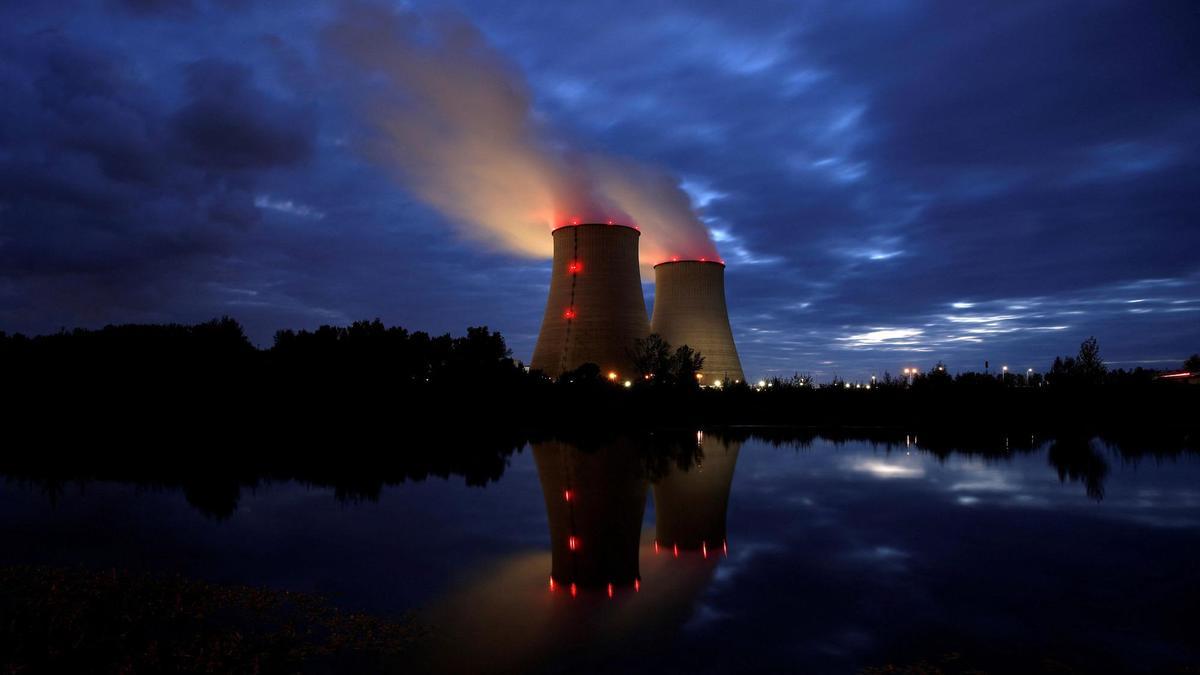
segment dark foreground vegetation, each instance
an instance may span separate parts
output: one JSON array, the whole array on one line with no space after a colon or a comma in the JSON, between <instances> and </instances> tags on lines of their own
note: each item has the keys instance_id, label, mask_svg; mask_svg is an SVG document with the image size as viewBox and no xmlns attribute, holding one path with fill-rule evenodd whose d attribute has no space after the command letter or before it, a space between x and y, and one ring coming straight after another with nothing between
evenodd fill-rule
<instances>
[{"instance_id":1,"label":"dark foreground vegetation","mask_svg":"<svg viewBox=\"0 0 1200 675\"><path fill-rule=\"evenodd\" d=\"M886 427L921 433L945 430L1096 433L1124 429L1194 429L1199 423L1200 387L1188 385L1189 377L1163 379L1155 370L1107 370L1094 340L1086 341L1075 356L1057 358L1044 373L949 373L938 363L919 373L854 383L837 380L819 384L799 375L758 384L736 383L718 389L700 387L695 376L704 355L653 340L643 341L633 355L642 374L621 374L614 380L590 363L554 381L512 359L502 336L483 327L468 329L464 337L434 336L372 321L308 331L280 331L269 349L254 348L237 322L228 318L195 325L124 325L28 338L0 333L0 369L5 373L2 404L16 428L48 441L118 439L125 442L220 443L339 442L339 447L376 440L380 428L409 431L442 424L489 439L701 426L756 425ZM1200 357L1191 357L1187 366L1200 372Z\"/></svg>"},{"instance_id":2,"label":"dark foreground vegetation","mask_svg":"<svg viewBox=\"0 0 1200 675\"><path fill-rule=\"evenodd\" d=\"M338 610L321 598L297 593L211 584L182 577L33 567L0 567L0 659L0 673L220 673L373 672L401 657L423 635L409 619L393 620Z\"/></svg>"}]
</instances>

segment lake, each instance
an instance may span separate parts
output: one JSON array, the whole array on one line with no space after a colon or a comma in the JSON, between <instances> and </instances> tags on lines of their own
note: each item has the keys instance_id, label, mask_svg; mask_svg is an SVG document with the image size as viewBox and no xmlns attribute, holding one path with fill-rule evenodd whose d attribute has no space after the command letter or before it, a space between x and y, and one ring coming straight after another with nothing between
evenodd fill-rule
<instances>
[{"instance_id":1,"label":"lake","mask_svg":"<svg viewBox=\"0 0 1200 675\"><path fill-rule=\"evenodd\" d=\"M854 672L891 665L917 672L981 670L991 672L1170 672L1200 665L1200 456L1193 450L1099 439L991 438L984 443L893 435L884 440L804 433L743 431L727 434L691 432L669 452L647 451L645 443L614 439L578 446L558 441L529 442L482 472L417 472L373 484L350 478L321 482L282 474L199 481L141 475L78 477L7 472L0 489L0 564L76 565L181 574L205 580L324 594L340 606L387 616L412 611L430 634L411 656L417 669L447 672ZM398 443L394 452L455 453L455 439L416 448Z\"/></svg>"}]
</instances>

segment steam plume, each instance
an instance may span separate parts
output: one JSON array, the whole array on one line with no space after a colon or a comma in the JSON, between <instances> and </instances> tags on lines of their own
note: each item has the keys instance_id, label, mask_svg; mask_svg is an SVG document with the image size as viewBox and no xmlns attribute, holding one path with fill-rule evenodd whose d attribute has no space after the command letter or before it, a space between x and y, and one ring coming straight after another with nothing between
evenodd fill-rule
<instances>
[{"instance_id":1,"label":"steam plume","mask_svg":"<svg viewBox=\"0 0 1200 675\"><path fill-rule=\"evenodd\" d=\"M426 16L362 4L347 4L326 33L337 53L371 84L360 103L373 137L363 148L373 160L393 170L415 195L447 216L469 236L523 255L548 258L553 250L549 230L573 222L613 222L636 225L642 230L642 260L648 265L675 257L717 259L716 248L675 176L627 159L575 152L534 118L530 94L521 75L487 43L483 35L463 17L446 14Z\"/></svg>"}]
</instances>

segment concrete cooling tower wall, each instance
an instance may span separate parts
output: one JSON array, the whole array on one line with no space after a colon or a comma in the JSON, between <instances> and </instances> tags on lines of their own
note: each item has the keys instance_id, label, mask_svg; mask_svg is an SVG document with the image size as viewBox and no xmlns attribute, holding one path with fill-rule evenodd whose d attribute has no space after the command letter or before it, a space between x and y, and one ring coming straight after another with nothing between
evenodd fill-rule
<instances>
[{"instance_id":1,"label":"concrete cooling tower wall","mask_svg":"<svg viewBox=\"0 0 1200 675\"><path fill-rule=\"evenodd\" d=\"M635 372L628 352L636 339L643 338L650 333L640 277L638 255L639 230L619 225L584 224L558 228L553 232L554 250L551 284L541 329L530 366L553 378L588 362L597 364L605 375L615 372L619 379L631 379Z\"/></svg>"},{"instance_id":2,"label":"concrete cooling tower wall","mask_svg":"<svg viewBox=\"0 0 1200 675\"><path fill-rule=\"evenodd\" d=\"M708 261L673 261L655 265L656 286L650 331L661 336L674 347L686 344L703 355L703 383L744 381L744 376L730 326L725 296L724 277L725 266L721 263Z\"/></svg>"},{"instance_id":3,"label":"concrete cooling tower wall","mask_svg":"<svg viewBox=\"0 0 1200 675\"><path fill-rule=\"evenodd\" d=\"M632 586L639 577L639 545L648 487L641 463L633 447L625 442L615 443L594 452L584 452L565 443L552 441L534 443L532 448L547 510L552 552L551 579L565 590L572 584L584 589L602 589L610 584L620 587Z\"/></svg>"},{"instance_id":4,"label":"concrete cooling tower wall","mask_svg":"<svg viewBox=\"0 0 1200 675\"><path fill-rule=\"evenodd\" d=\"M726 540L726 515L732 481L741 443L707 436L703 440L700 453L695 464L684 470L676 468L654 485L654 495L656 526L656 540L667 549L698 550L706 546L711 551L720 551Z\"/></svg>"}]
</instances>

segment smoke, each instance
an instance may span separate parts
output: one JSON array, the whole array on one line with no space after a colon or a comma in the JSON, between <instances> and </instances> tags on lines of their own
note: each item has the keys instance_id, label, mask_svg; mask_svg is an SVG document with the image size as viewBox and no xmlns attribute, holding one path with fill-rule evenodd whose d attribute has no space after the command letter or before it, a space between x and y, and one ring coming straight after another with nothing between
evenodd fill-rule
<instances>
[{"instance_id":1,"label":"smoke","mask_svg":"<svg viewBox=\"0 0 1200 675\"><path fill-rule=\"evenodd\" d=\"M364 85L355 88L357 103L370 132L361 149L374 161L392 170L413 194L445 215L469 237L524 255L547 258L552 254L551 229L572 222L611 222L636 225L642 232L641 259L650 265L673 257L717 259L716 248L675 176L627 159L577 151L538 120L524 79L465 18L452 14L423 15L350 2L328 28L326 36L342 64L350 67L338 75Z\"/></svg>"}]
</instances>

